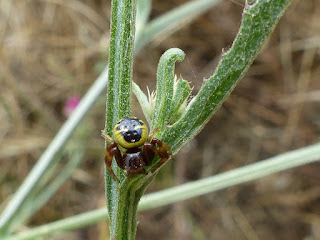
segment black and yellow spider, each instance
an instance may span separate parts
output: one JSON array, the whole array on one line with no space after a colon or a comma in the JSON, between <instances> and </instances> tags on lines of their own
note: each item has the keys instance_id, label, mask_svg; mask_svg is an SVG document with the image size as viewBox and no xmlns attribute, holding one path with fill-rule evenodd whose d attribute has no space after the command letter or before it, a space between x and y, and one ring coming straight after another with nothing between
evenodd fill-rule
<instances>
[{"instance_id":1,"label":"black and yellow spider","mask_svg":"<svg viewBox=\"0 0 320 240\"><path fill-rule=\"evenodd\" d=\"M128 177L138 174L148 174L144 167L150 165L155 155L159 156L161 160L156 167L152 169L152 173L156 171L159 167L169 159L172 154L170 147L157 138L153 138L154 134L159 130L157 128L153 130L149 136L147 127L143 121L135 117L125 117L116 124L113 130L114 140L103 131L102 132L101 136L111 143L105 148L105 162L108 170L115 181L119 181L118 177L116 176L111 167L112 161L114 156L117 163L120 168L126 170Z\"/></svg>"}]
</instances>

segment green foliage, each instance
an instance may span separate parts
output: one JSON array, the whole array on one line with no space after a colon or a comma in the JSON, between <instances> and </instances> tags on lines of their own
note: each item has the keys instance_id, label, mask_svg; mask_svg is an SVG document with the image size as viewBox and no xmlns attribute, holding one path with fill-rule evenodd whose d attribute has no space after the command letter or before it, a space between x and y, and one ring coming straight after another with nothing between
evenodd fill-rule
<instances>
[{"instance_id":1,"label":"green foliage","mask_svg":"<svg viewBox=\"0 0 320 240\"><path fill-rule=\"evenodd\" d=\"M178 91L174 90L174 67L176 61L183 61L184 53L179 49L174 48L167 51L163 54L158 65L156 98L154 108L152 98L148 104L146 98L138 87L135 87L135 91L145 113L148 120L151 124L151 129L159 128L158 136L176 152L202 129L234 88L250 65L261 47L274 28L290 2L289 0L270 0L268 1L258 1L253 5L247 5L244 11L242 22L238 35L229 51L223 55L215 73L205 81L201 89L186 108L180 119L172 125L168 125L177 115L179 108L174 100L181 98L184 103L190 92L184 81L176 84ZM111 234L111 239L134 239L136 228L136 212L139 201L145 189L150 183L154 176L149 174L148 176L138 176L128 179L122 176L120 186L107 177L107 189L108 207L110 216ZM116 94L110 98L128 98L127 94L115 96L122 93L116 90L122 87L119 81L120 87L110 85L108 94ZM131 67L130 63L116 62L110 64L111 69L118 68L118 71L131 72L131 70L121 70L121 68ZM107 124L113 119L113 124L123 115L115 113L107 118ZM122 47L128 47L120 45L111 45L111 52L120 52ZM112 30L111 40L116 34L112 31L119 31L118 35L122 36L125 29L121 28ZM108 115L113 113L113 106L107 105ZM117 10L126 16L132 16L125 13L127 9ZM107 131L110 135L112 127L107 125ZM113 18L120 14L112 14ZM147 169L152 169L156 163ZM113 47L119 47L120 49L113 49ZM120 112L122 106L119 102ZM121 59L126 62L129 59ZM109 76L113 75L111 70ZM117 42L122 41L117 38ZM114 91L111 86L115 87Z\"/></svg>"},{"instance_id":2,"label":"green foliage","mask_svg":"<svg viewBox=\"0 0 320 240\"><path fill-rule=\"evenodd\" d=\"M169 125L170 125L177 121L182 115L185 111L187 105L187 101L191 93L191 89L187 81L181 78L177 80L175 79L173 98L170 111L170 115L168 119L167 120Z\"/></svg>"},{"instance_id":3,"label":"green foliage","mask_svg":"<svg viewBox=\"0 0 320 240\"><path fill-rule=\"evenodd\" d=\"M112 3L112 19L110 44L109 67L109 80L106 109L107 108L105 131L108 135L112 136L112 130L114 126L122 117L131 115L131 86L132 74L133 54L134 38L135 34L136 0L114 0ZM112 239L130 239L126 233L131 234L136 228L135 212L132 205L126 203L130 197L130 186L121 186L118 182L113 180L106 169L106 195L110 221L110 234ZM125 174L117 166L115 160L113 163L113 170L119 177L122 180L126 178Z\"/></svg>"},{"instance_id":4,"label":"green foliage","mask_svg":"<svg viewBox=\"0 0 320 240\"><path fill-rule=\"evenodd\" d=\"M156 99L155 106L153 114L151 129L158 128L160 133L164 131L166 126L169 122L170 117L174 114L173 110L175 109L174 102L173 103L174 97L174 83L175 75L174 71L175 67L175 62L183 60L185 55L183 51L177 48L173 48L166 51L162 56L158 65L157 76L157 82Z\"/></svg>"},{"instance_id":5,"label":"green foliage","mask_svg":"<svg viewBox=\"0 0 320 240\"><path fill-rule=\"evenodd\" d=\"M175 153L201 130L234 88L246 71L292 0L257 0L251 5L246 5L243 15L242 22L239 32L230 50L223 55L214 74L205 81L200 91L188 104L187 100L191 92L190 87L186 81L182 79L175 80L174 67L176 61L183 61L184 53L178 49L169 49L161 58L158 69L157 78L157 93L155 99L150 93L149 100L137 85L133 84L133 89L151 126L160 128L158 134L162 140L170 146ZM109 79L106 122L106 133L112 136L112 127L122 116L131 115L131 97L133 50L135 31L135 0L114 0L112 6L112 18L109 67ZM113 167L115 173L120 177L121 183L115 182L106 172L106 189L111 235L111 239L134 239L136 228L136 214L141 196L155 176L150 174L146 176L141 175L128 179L114 162ZM204 0L191 1L179 8L171 11L147 24L147 19L150 12L150 1L145 0L140 2L142 11L138 14L138 42L135 49L140 49L148 42L159 34L177 27L179 23L187 19L191 20L196 16L220 1ZM1 231L7 232L17 212L21 210L23 199L32 193L32 188L48 167L54 154L59 150L82 117L83 111L79 116L70 122L70 127L62 129L62 137L58 138L51 149L33 172L22 187L3 218ZM240 175L244 172L239 170L239 175L234 175L230 172L229 178L220 178L219 183L224 187L246 181L248 174ZM282 170L289 166L283 161L280 165L273 166L273 172ZM264 176L270 173L264 168L251 179ZM197 191L184 188L179 196L184 196ZM168 194L159 193L162 198L174 197L176 189ZM103 88L100 82L94 96L99 95ZM83 109L88 109L93 100L83 100L88 105ZM213 183L208 181L204 183L206 190ZM62 223L56 229L66 229ZM304 157L300 156L300 165ZM195 181L194 186L199 187ZM76 226L82 226L82 222ZM104 74L104 78L108 75Z\"/></svg>"},{"instance_id":6,"label":"green foliage","mask_svg":"<svg viewBox=\"0 0 320 240\"><path fill-rule=\"evenodd\" d=\"M274 28L287 7L291 1L289 0L276 0L264 1L260 0L253 5L246 6L244 10L241 27L235 40L230 50L224 53L214 74L209 78L205 80L201 89L188 106L182 117L172 126L167 129L164 134L163 139L166 143L170 145L174 153L178 151L187 141L195 136L204 126L221 105L233 89L244 74L254 59L260 49Z\"/></svg>"}]
</instances>

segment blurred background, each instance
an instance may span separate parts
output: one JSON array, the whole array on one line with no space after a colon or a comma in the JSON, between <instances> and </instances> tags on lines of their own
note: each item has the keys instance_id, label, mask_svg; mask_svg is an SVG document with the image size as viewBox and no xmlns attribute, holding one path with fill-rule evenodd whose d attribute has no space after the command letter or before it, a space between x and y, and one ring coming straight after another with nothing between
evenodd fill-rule
<instances>
[{"instance_id":1,"label":"blurred background","mask_svg":"<svg viewBox=\"0 0 320 240\"><path fill-rule=\"evenodd\" d=\"M77 103L97 77L107 62L107 49L109 38L110 1L94 0L27 0L0 0L0 211L4 208ZM319 141L320 127L320 64L320 5L318 0L300 1L294 0L249 70L231 95L201 133L193 140L169 163L162 169L156 180L147 191L151 192L239 167ZM172 205L140 213L137 235L137 239L195 239L238 240L275 239L320 239L320 169L319 162L270 176L254 182L234 187ZM172 47L181 48L186 54L185 60L177 65L176 74L189 81L195 95L199 90L205 77L209 77L215 69L223 51L230 48L239 28L245 1L239 0L225 0L188 25L171 34L151 43L136 56L134 66L134 79L146 93L146 86L155 90L157 64L162 53ZM71 177L46 204L32 217L27 226L32 227L105 206L103 149L104 141L100 136L100 130L104 128L106 96L102 95L80 125L79 135L74 136L69 153L63 156L65 162L78 152L82 161ZM46 239L105 239L108 228L106 222L98 224ZM188 1L186 0L154 0L151 19ZM140 107L133 96L133 115L143 118ZM76 140L80 134L81 141Z\"/></svg>"}]
</instances>

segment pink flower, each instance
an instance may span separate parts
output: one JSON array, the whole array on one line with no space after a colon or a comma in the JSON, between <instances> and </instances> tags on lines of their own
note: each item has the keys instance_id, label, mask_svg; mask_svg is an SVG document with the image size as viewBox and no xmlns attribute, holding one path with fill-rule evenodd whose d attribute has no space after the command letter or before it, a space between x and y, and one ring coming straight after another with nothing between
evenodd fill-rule
<instances>
[{"instance_id":1,"label":"pink flower","mask_svg":"<svg viewBox=\"0 0 320 240\"><path fill-rule=\"evenodd\" d=\"M77 96L73 96L69 98L66 102L64 107L63 112L66 117L69 117L72 113L79 103L81 99L81 98Z\"/></svg>"}]
</instances>

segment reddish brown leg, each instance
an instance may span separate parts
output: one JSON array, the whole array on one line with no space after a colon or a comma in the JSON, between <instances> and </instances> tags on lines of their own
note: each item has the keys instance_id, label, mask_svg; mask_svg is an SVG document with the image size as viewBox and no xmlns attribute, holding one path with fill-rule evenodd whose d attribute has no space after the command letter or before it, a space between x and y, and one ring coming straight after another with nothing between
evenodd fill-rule
<instances>
[{"instance_id":1,"label":"reddish brown leg","mask_svg":"<svg viewBox=\"0 0 320 240\"><path fill-rule=\"evenodd\" d=\"M167 145L163 143L158 139L154 138L155 139L152 139L151 143L146 143L144 146L144 147L146 154L149 148L152 152L153 152L160 157L160 160L156 167L153 170L152 168L152 173L153 173L160 167L169 159L172 154L171 148ZM156 147L156 143L158 145L159 149L159 151Z\"/></svg>"},{"instance_id":2,"label":"reddish brown leg","mask_svg":"<svg viewBox=\"0 0 320 240\"><path fill-rule=\"evenodd\" d=\"M111 143L105 150L104 152L105 158L105 163L108 170L110 174L114 180L120 182L120 181L113 171L111 166L112 166L113 155L115 158L119 166L119 167L123 168L122 157L120 152L117 146L116 142L114 142L112 138L107 135L102 131L101 132L101 136Z\"/></svg>"},{"instance_id":3,"label":"reddish brown leg","mask_svg":"<svg viewBox=\"0 0 320 240\"><path fill-rule=\"evenodd\" d=\"M156 128L149 134L149 136L147 140L147 142L151 143L149 142L151 142L154 135L154 134L160 129Z\"/></svg>"}]
</instances>

